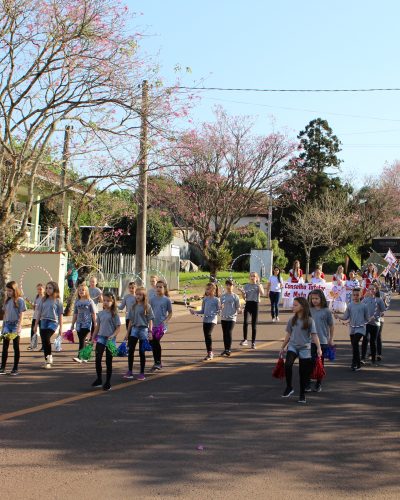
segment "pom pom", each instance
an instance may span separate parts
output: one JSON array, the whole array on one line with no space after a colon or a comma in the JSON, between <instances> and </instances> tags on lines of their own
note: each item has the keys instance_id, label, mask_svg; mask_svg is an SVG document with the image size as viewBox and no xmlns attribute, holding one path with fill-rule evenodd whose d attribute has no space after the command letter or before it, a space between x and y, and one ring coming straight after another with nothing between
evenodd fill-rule
<instances>
[{"instance_id":1,"label":"pom pom","mask_svg":"<svg viewBox=\"0 0 400 500\"><path fill-rule=\"evenodd\" d=\"M321 380L325 377L326 373L323 365L321 357L317 357L317 358L315 362L312 374L310 378L313 379L317 380Z\"/></svg>"},{"instance_id":2,"label":"pom pom","mask_svg":"<svg viewBox=\"0 0 400 500\"><path fill-rule=\"evenodd\" d=\"M18 337L18 334L14 333L8 333L3 336L11 341L12 340L13 340Z\"/></svg>"},{"instance_id":3,"label":"pom pom","mask_svg":"<svg viewBox=\"0 0 400 500\"><path fill-rule=\"evenodd\" d=\"M280 356L272 372L272 376L275 378L279 379L283 379L285 376L285 369L284 360L282 356Z\"/></svg>"},{"instance_id":4,"label":"pom pom","mask_svg":"<svg viewBox=\"0 0 400 500\"><path fill-rule=\"evenodd\" d=\"M336 358L336 347L334 346L329 346L325 349L324 354L324 358L329 360L330 361L334 361Z\"/></svg>"},{"instance_id":5,"label":"pom pom","mask_svg":"<svg viewBox=\"0 0 400 500\"><path fill-rule=\"evenodd\" d=\"M152 328L152 335L154 339L159 341L163 336L165 332L165 329L163 324L161 322L161 324Z\"/></svg>"},{"instance_id":6,"label":"pom pom","mask_svg":"<svg viewBox=\"0 0 400 500\"><path fill-rule=\"evenodd\" d=\"M30 346L32 350L36 350L38 346L38 334L36 333L32 336Z\"/></svg>"},{"instance_id":7,"label":"pom pom","mask_svg":"<svg viewBox=\"0 0 400 500\"><path fill-rule=\"evenodd\" d=\"M62 351L62 337L63 336L59 335L55 338L54 343L54 348L56 352L58 352Z\"/></svg>"},{"instance_id":8,"label":"pom pom","mask_svg":"<svg viewBox=\"0 0 400 500\"><path fill-rule=\"evenodd\" d=\"M119 346L117 350L117 353L118 357L123 357L127 356L128 352L127 347L127 342L125 341L123 341Z\"/></svg>"},{"instance_id":9,"label":"pom pom","mask_svg":"<svg viewBox=\"0 0 400 500\"><path fill-rule=\"evenodd\" d=\"M63 333L63 339L69 342L70 343L76 343L74 342L74 338L73 331L71 330L67 330L67 331Z\"/></svg>"},{"instance_id":10,"label":"pom pom","mask_svg":"<svg viewBox=\"0 0 400 500\"><path fill-rule=\"evenodd\" d=\"M106 344L106 347L109 351L113 357L118 356L118 350L116 346L115 342L113 339L109 339Z\"/></svg>"},{"instance_id":11,"label":"pom pom","mask_svg":"<svg viewBox=\"0 0 400 500\"><path fill-rule=\"evenodd\" d=\"M78 355L79 359L87 361L91 361L90 360L93 354L93 345L94 344L90 343L89 344L79 351Z\"/></svg>"},{"instance_id":12,"label":"pom pom","mask_svg":"<svg viewBox=\"0 0 400 500\"><path fill-rule=\"evenodd\" d=\"M152 348L150 343L148 339L145 339L142 343L140 350L143 352L150 351L152 351Z\"/></svg>"}]
</instances>

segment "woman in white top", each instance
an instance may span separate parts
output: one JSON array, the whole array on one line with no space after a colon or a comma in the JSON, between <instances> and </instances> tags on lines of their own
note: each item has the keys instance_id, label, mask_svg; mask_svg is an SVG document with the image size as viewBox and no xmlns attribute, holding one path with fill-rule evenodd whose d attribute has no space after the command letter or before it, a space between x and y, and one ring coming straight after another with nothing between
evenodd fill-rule
<instances>
[{"instance_id":1,"label":"woman in white top","mask_svg":"<svg viewBox=\"0 0 400 500\"><path fill-rule=\"evenodd\" d=\"M271 310L272 322L279 321L279 305L281 293L283 286L283 282L282 278L280 274L280 268L274 265L273 273L270 277L267 286L267 292L269 292L269 296L271 305Z\"/></svg>"},{"instance_id":2,"label":"woman in white top","mask_svg":"<svg viewBox=\"0 0 400 500\"><path fill-rule=\"evenodd\" d=\"M322 272L321 270L317 268L314 272L314 276L312 277L311 282L313 284L325 284L326 282L326 280L322 278Z\"/></svg>"},{"instance_id":3,"label":"woman in white top","mask_svg":"<svg viewBox=\"0 0 400 500\"><path fill-rule=\"evenodd\" d=\"M345 283L346 279L347 279L345 274L344 273L344 269L342 265L339 265L336 272L333 276L333 282L337 282L335 283L339 286L343 286Z\"/></svg>"}]
</instances>

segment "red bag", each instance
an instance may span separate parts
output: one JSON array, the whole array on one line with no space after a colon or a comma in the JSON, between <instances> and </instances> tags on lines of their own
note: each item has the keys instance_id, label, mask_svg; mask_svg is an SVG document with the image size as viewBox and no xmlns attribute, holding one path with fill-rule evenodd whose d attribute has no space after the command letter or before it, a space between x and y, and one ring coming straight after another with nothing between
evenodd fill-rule
<instances>
[{"instance_id":1,"label":"red bag","mask_svg":"<svg viewBox=\"0 0 400 500\"><path fill-rule=\"evenodd\" d=\"M320 380L321 380L325 377L326 373L324 366L322 362L322 358L321 357L317 357L313 370L311 377L311 379Z\"/></svg>"},{"instance_id":2,"label":"red bag","mask_svg":"<svg viewBox=\"0 0 400 500\"><path fill-rule=\"evenodd\" d=\"M275 378L279 379L283 379L285 376L285 365L284 360L282 356L280 356L276 364L276 365L272 371L272 376Z\"/></svg>"}]
</instances>

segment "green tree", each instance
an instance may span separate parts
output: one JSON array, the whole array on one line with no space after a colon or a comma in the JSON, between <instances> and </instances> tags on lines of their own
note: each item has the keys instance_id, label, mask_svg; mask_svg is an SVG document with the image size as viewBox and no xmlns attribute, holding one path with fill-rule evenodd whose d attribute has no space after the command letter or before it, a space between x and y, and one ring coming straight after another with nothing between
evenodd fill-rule
<instances>
[{"instance_id":1,"label":"green tree","mask_svg":"<svg viewBox=\"0 0 400 500\"><path fill-rule=\"evenodd\" d=\"M243 254L250 253L252 249L265 249L267 246L267 235L253 224L249 224L249 225L235 229L236 230L230 232L228 239L229 246L231 250L233 259L238 257ZM246 256L238 260L235 266L235 271L249 270L250 261L250 257Z\"/></svg>"},{"instance_id":2,"label":"green tree","mask_svg":"<svg viewBox=\"0 0 400 500\"><path fill-rule=\"evenodd\" d=\"M279 245L279 241L275 239L271 241L271 242L273 254L273 264L277 266L281 269L285 269L288 263L288 259L285 254L285 252Z\"/></svg>"}]
</instances>

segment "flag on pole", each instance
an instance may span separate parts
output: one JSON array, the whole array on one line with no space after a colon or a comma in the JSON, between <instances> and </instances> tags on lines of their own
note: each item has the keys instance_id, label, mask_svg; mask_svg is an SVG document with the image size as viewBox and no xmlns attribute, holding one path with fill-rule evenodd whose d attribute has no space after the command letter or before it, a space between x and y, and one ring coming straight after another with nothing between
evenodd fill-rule
<instances>
[{"instance_id":1,"label":"flag on pole","mask_svg":"<svg viewBox=\"0 0 400 500\"><path fill-rule=\"evenodd\" d=\"M395 256L391 250L390 248L384 258L384 260L390 265L395 264L397 260Z\"/></svg>"}]
</instances>

